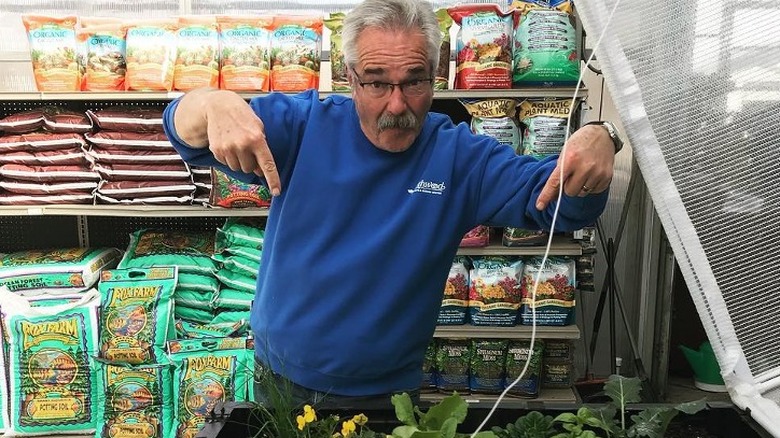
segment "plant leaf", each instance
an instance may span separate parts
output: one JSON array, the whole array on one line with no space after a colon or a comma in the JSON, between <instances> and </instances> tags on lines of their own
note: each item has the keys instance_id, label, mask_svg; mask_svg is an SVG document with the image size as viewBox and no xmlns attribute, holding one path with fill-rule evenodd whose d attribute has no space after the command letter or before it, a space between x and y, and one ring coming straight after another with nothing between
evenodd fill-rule
<instances>
[{"instance_id":1,"label":"plant leaf","mask_svg":"<svg viewBox=\"0 0 780 438\"><path fill-rule=\"evenodd\" d=\"M640 402L641 398L640 394L641 390L641 379L634 377L626 377L618 375L610 375L604 386L605 393L612 399L619 409L624 410L626 404Z\"/></svg>"},{"instance_id":2,"label":"plant leaf","mask_svg":"<svg viewBox=\"0 0 780 438\"><path fill-rule=\"evenodd\" d=\"M639 414L631 416L633 424L628 431L629 437L637 437L662 438L664 434L666 427L671 420L678 412L669 408L651 408L640 412Z\"/></svg>"},{"instance_id":3,"label":"plant leaf","mask_svg":"<svg viewBox=\"0 0 780 438\"><path fill-rule=\"evenodd\" d=\"M444 438L455 438L458 423L455 418L450 417L445 420L440 428L440 436Z\"/></svg>"},{"instance_id":4,"label":"plant leaf","mask_svg":"<svg viewBox=\"0 0 780 438\"><path fill-rule=\"evenodd\" d=\"M402 423L409 426L415 426L415 430L419 426L414 415L414 410L411 398L406 392L401 394L396 394L391 397L391 402L394 406L397 419Z\"/></svg>"},{"instance_id":5,"label":"plant leaf","mask_svg":"<svg viewBox=\"0 0 780 438\"><path fill-rule=\"evenodd\" d=\"M609 434L617 434L616 427L615 416L617 411L615 407L611 405L605 405L605 406L592 410L592 415L600 421L601 425L595 426L600 428Z\"/></svg>"},{"instance_id":6,"label":"plant leaf","mask_svg":"<svg viewBox=\"0 0 780 438\"><path fill-rule=\"evenodd\" d=\"M574 414L569 412L565 412L560 414L554 418L555 423L556 422L569 423L577 423L577 416Z\"/></svg>"},{"instance_id":7,"label":"plant leaf","mask_svg":"<svg viewBox=\"0 0 780 438\"><path fill-rule=\"evenodd\" d=\"M553 416L545 415L537 411L533 411L517 419L515 425L524 433L520 436L527 437L538 437L545 438L552 434L553 430Z\"/></svg>"},{"instance_id":8,"label":"plant leaf","mask_svg":"<svg viewBox=\"0 0 780 438\"><path fill-rule=\"evenodd\" d=\"M707 408L707 404L706 399L701 399L693 401L681 403L674 407L679 411L690 415L695 414L698 412Z\"/></svg>"},{"instance_id":9,"label":"plant leaf","mask_svg":"<svg viewBox=\"0 0 780 438\"><path fill-rule=\"evenodd\" d=\"M465 420L467 413L468 405L456 391L453 395L446 397L436 404L430 407L427 412L422 415L420 419L420 428L423 430L440 430L448 419L453 418L456 425L461 423Z\"/></svg>"},{"instance_id":10,"label":"plant leaf","mask_svg":"<svg viewBox=\"0 0 780 438\"><path fill-rule=\"evenodd\" d=\"M418 431L417 427L406 425L398 426L393 429L392 436L396 438L410 438L414 433Z\"/></svg>"}]
</instances>

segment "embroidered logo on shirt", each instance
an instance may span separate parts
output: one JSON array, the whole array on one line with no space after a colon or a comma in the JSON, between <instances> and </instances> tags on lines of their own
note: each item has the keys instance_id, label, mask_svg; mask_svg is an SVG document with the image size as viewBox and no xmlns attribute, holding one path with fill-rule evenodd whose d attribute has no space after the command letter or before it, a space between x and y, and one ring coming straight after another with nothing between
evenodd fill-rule
<instances>
[{"instance_id":1,"label":"embroidered logo on shirt","mask_svg":"<svg viewBox=\"0 0 780 438\"><path fill-rule=\"evenodd\" d=\"M416 193L423 193L437 195L442 195L446 187L443 181L439 183L430 181L420 180L415 187L416 188L406 190L411 194Z\"/></svg>"}]
</instances>

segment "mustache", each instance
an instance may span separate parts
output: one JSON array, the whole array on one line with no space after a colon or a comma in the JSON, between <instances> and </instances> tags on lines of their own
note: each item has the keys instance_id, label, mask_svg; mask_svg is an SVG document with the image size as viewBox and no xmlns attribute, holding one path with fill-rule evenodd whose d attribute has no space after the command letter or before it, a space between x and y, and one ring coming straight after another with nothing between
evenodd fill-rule
<instances>
[{"instance_id":1,"label":"mustache","mask_svg":"<svg viewBox=\"0 0 780 438\"><path fill-rule=\"evenodd\" d=\"M399 115L387 114L383 114L378 118L377 124L379 131L382 131L390 129L414 129L418 128L420 124L416 117L412 113L407 111Z\"/></svg>"}]
</instances>

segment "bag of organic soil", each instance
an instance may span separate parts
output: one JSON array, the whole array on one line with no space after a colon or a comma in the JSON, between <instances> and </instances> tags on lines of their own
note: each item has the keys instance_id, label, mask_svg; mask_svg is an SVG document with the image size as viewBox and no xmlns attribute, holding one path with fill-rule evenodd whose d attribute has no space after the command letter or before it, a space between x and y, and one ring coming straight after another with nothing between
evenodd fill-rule
<instances>
[{"instance_id":1,"label":"bag of organic soil","mask_svg":"<svg viewBox=\"0 0 780 438\"><path fill-rule=\"evenodd\" d=\"M451 7L447 10L454 21L460 26L457 37L456 46L456 64L455 89L506 89L511 88L511 48L512 18L511 13L504 13L497 4L465 4Z\"/></svg>"},{"instance_id":2,"label":"bag of organic soil","mask_svg":"<svg viewBox=\"0 0 780 438\"><path fill-rule=\"evenodd\" d=\"M580 75L580 56L576 36L575 20L572 14L572 2L557 0L535 0L519 1L512 2L515 23L514 30L513 70L512 81L515 86L575 86Z\"/></svg>"},{"instance_id":3,"label":"bag of organic soil","mask_svg":"<svg viewBox=\"0 0 780 438\"><path fill-rule=\"evenodd\" d=\"M205 422L205 417L218 403L232 401L246 401L252 380L254 365L254 352L247 348L247 338L212 338L210 339L191 339L173 340L168 343L169 355L174 364L173 379L173 424L175 437L194 437L200 430Z\"/></svg>"},{"instance_id":4,"label":"bag of organic soil","mask_svg":"<svg viewBox=\"0 0 780 438\"><path fill-rule=\"evenodd\" d=\"M524 325L534 325L533 311L535 308L535 325L560 326L573 324L575 320L575 263L573 259L562 257L549 257L543 267L541 263L542 257L535 257L526 260L526 264L523 271L521 288L522 292L522 304L520 308L520 323ZM532 294L535 281L538 275L539 280L534 301Z\"/></svg>"},{"instance_id":5,"label":"bag of organic soil","mask_svg":"<svg viewBox=\"0 0 780 438\"><path fill-rule=\"evenodd\" d=\"M160 267L145 269L107 270L102 273L99 288L102 297L100 333L100 356L114 363L131 364L144 364L161 363L165 358L165 342L175 337L173 322L173 303L172 299L177 279L177 271L175 267Z\"/></svg>"},{"instance_id":6,"label":"bag of organic soil","mask_svg":"<svg viewBox=\"0 0 780 438\"><path fill-rule=\"evenodd\" d=\"M454 260L444 287L444 294L437 322L438 325L461 325L466 323L468 314L469 274L469 262L467 258L463 256L457 256Z\"/></svg>"},{"instance_id":7,"label":"bag of organic soil","mask_svg":"<svg viewBox=\"0 0 780 438\"><path fill-rule=\"evenodd\" d=\"M111 364L97 360L97 378L98 382L97 401L97 419L96 438L111 438L137 436L147 438L171 438L172 412L171 405L172 395L171 364L127 365Z\"/></svg>"},{"instance_id":8,"label":"bag of organic soil","mask_svg":"<svg viewBox=\"0 0 780 438\"><path fill-rule=\"evenodd\" d=\"M10 417L5 430L6 435L45 435L64 434L85 435L94 433L95 423L97 382L89 359L97 353L99 294L94 290L85 293L78 301L61 305L32 307L26 299L0 287L0 302L2 306L2 322L8 338L7 348L9 389L3 396L8 396Z\"/></svg>"},{"instance_id":9,"label":"bag of organic soil","mask_svg":"<svg viewBox=\"0 0 780 438\"><path fill-rule=\"evenodd\" d=\"M520 284L523 271L523 260L497 256L473 258L472 263L473 267L470 273L469 312L471 323L475 325L494 326L515 326L521 298Z\"/></svg>"}]
</instances>

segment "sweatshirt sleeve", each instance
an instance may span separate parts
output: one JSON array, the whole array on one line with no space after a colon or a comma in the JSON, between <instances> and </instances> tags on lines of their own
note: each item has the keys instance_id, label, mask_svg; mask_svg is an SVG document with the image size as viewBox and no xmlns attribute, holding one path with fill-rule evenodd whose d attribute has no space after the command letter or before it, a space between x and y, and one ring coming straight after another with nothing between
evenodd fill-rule
<instances>
[{"instance_id":1,"label":"sweatshirt sleeve","mask_svg":"<svg viewBox=\"0 0 780 438\"><path fill-rule=\"evenodd\" d=\"M266 139L280 173L280 178L284 182L291 169L291 162L300 143L305 126L306 115L310 110L312 103L319 98L315 91L309 91L293 96L278 93L272 93L266 96L256 97L250 100L249 105L263 122L265 127ZM265 183L262 178L252 173L246 173L233 171L215 159L209 148L193 148L184 142L176 131L174 120L175 111L181 98L177 98L166 107L163 117L163 124L165 132L169 140L185 162L192 165L217 168L231 176L247 183Z\"/></svg>"},{"instance_id":2,"label":"sweatshirt sleeve","mask_svg":"<svg viewBox=\"0 0 780 438\"><path fill-rule=\"evenodd\" d=\"M560 199L552 202L542 211L537 210L535 204L542 189L556 165L557 156L548 157L540 161L530 156L516 154L510 147L492 141L485 145L488 149L483 158L484 166L479 191L477 222L485 224L499 226L511 226L534 230L539 229L550 230L556 203L560 204L554 231L572 231L594 223L604 209L608 196L608 191L583 197L571 197L563 193Z\"/></svg>"}]
</instances>

